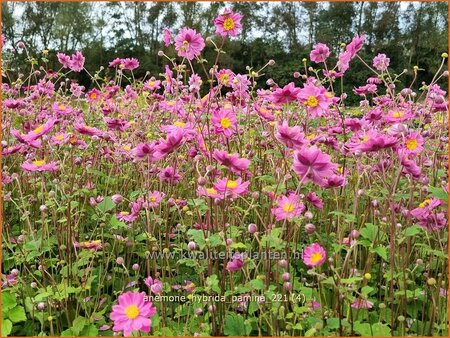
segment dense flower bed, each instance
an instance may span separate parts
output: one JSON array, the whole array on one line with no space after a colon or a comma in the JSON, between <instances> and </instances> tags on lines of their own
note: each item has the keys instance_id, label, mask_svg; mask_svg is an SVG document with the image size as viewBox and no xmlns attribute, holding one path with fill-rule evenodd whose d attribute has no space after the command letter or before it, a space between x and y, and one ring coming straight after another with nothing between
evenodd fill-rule
<instances>
[{"instance_id":1,"label":"dense flower bed","mask_svg":"<svg viewBox=\"0 0 450 338\"><path fill-rule=\"evenodd\" d=\"M240 33L242 16L227 9L215 19L216 37L205 39L192 28L182 28L175 37L167 27L163 34L166 48L174 48L179 58L171 59L162 50L158 55L168 61L163 73L136 80L132 74L140 62L133 58L111 60L114 78L104 78L103 69L91 76L98 86L88 90L70 79L70 73L85 71L83 53L57 54L62 67L56 72L40 67L31 59L31 72L11 79L14 56L6 54L4 76L10 81L2 86L3 108L3 244L2 333L6 335L105 335L120 334L185 335L447 335L447 187L448 143L447 124L448 103L446 93L439 85L449 74L443 70L448 55L443 53L441 66L430 84L402 83L402 77L407 71L417 75L419 67L396 74L389 72L389 57L380 53L367 63L357 55L364 43L364 34L343 45L334 65L328 45L318 43L287 85L278 85L275 79L267 81L267 88L256 88L255 80L276 63L270 59L264 68L240 75L219 66L226 41ZM347 107L341 87L354 62L363 62L374 74L351 93L361 97L360 107ZM216 46L217 58L206 62L200 54L207 43Z\"/></svg>"}]
</instances>

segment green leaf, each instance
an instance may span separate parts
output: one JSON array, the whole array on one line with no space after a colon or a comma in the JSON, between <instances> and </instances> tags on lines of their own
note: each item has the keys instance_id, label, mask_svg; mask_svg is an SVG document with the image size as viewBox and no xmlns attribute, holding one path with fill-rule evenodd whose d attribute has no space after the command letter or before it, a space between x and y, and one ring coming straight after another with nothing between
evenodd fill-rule
<instances>
[{"instance_id":1,"label":"green leaf","mask_svg":"<svg viewBox=\"0 0 450 338\"><path fill-rule=\"evenodd\" d=\"M373 336L385 336L383 337L391 336L391 329L385 324L380 323L376 323L372 325Z\"/></svg>"},{"instance_id":2,"label":"green leaf","mask_svg":"<svg viewBox=\"0 0 450 338\"><path fill-rule=\"evenodd\" d=\"M2 292L2 312L5 312L13 308L17 305L16 299L14 295L8 292Z\"/></svg>"},{"instance_id":3,"label":"green leaf","mask_svg":"<svg viewBox=\"0 0 450 338\"><path fill-rule=\"evenodd\" d=\"M361 236L371 241L372 242L374 242L377 234L377 228L374 224L370 223L366 223L364 229L363 227L360 231Z\"/></svg>"},{"instance_id":4,"label":"green leaf","mask_svg":"<svg viewBox=\"0 0 450 338\"><path fill-rule=\"evenodd\" d=\"M246 335L246 331L244 322L244 318L240 315L233 313L226 315L225 319L224 334L228 336L242 336Z\"/></svg>"},{"instance_id":5,"label":"green leaf","mask_svg":"<svg viewBox=\"0 0 450 338\"><path fill-rule=\"evenodd\" d=\"M23 306L17 306L7 312L7 317L14 323L20 322L22 321L26 321L27 318Z\"/></svg>"},{"instance_id":6,"label":"green leaf","mask_svg":"<svg viewBox=\"0 0 450 338\"><path fill-rule=\"evenodd\" d=\"M433 197L437 198L446 202L448 202L448 193L446 193L444 189L436 187L428 187L428 191Z\"/></svg>"},{"instance_id":7,"label":"green leaf","mask_svg":"<svg viewBox=\"0 0 450 338\"><path fill-rule=\"evenodd\" d=\"M354 323L354 328L355 332L362 336L372 336L371 327L369 323L360 323L359 321Z\"/></svg>"},{"instance_id":8,"label":"green leaf","mask_svg":"<svg viewBox=\"0 0 450 338\"><path fill-rule=\"evenodd\" d=\"M116 205L112 200L110 197L105 197L103 201L97 205L97 208L103 213L105 213L109 211L115 207Z\"/></svg>"},{"instance_id":9,"label":"green leaf","mask_svg":"<svg viewBox=\"0 0 450 338\"><path fill-rule=\"evenodd\" d=\"M250 281L251 286L256 290L260 290L264 289L264 282L262 280L258 279L255 279Z\"/></svg>"},{"instance_id":10,"label":"green leaf","mask_svg":"<svg viewBox=\"0 0 450 338\"><path fill-rule=\"evenodd\" d=\"M1 321L1 336L4 337L8 336L11 333L12 329L12 323L10 320L2 318Z\"/></svg>"},{"instance_id":11,"label":"green leaf","mask_svg":"<svg viewBox=\"0 0 450 338\"><path fill-rule=\"evenodd\" d=\"M123 229L127 228L127 226L125 222L119 221L114 215L110 220L110 225L112 229Z\"/></svg>"},{"instance_id":12,"label":"green leaf","mask_svg":"<svg viewBox=\"0 0 450 338\"><path fill-rule=\"evenodd\" d=\"M87 326L81 331L80 336L86 337L84 336L94 337L98 336L98 329L94 326L96 325L90 324L92 325Z\"/></svg>"},{"instance_id":13,"label":"green leaf","mask_svg":"<svg viewBox=\"0 0 450 338\"><path fill-rule=\"evenodd\" d=\"M375 248L371 248L370 251L378 254L381 258L387 262L388 260L388 252L386 247L377 247Z\"/></svg>"},{"instance_id":14,"label":"green leaf","mask_svg":"<svg viewBox=\"0 0 450 338\"><path fill-rule=\"evenodd\" d=\"M62 337L66 336L70 336L71 337L75 336L75 335L72 330L73 329L66 329L68 330L64 330L61 334Z\"/></svg>"},{"instance_id":15,"label":"green leaf","mask_svg":"<svg viewBox=\"0 0 450 338\"><path fill-rule=\"evenodd\" d=\"M80 335L81 332L85 326L89 324L89 322L86 318L79 316L73 321L71 329L73 333L77 336Z\"/></svg>"},{"instance_id":16,"label":"green leaf","mask_svg":"<svg viewBox=\"0 0 450 338\"><path fill-rule=\"evenodd\" d=\"M326 327L330 329L335 329L339 328L339 318L328 318L326 322Z\"/></svg>"},{"instance_id":17,"label":"green leaf","mask_svg":"<svg viewBox=\"0 0 450 338\"><path fill-rule=\"evenodd\" d=\"M421 227L416 225L414 225L409 227L404 230L404 234L406 237L418 235L417 234L422 233L422 231L423 231Z\"/></svg>"}]
</instances>

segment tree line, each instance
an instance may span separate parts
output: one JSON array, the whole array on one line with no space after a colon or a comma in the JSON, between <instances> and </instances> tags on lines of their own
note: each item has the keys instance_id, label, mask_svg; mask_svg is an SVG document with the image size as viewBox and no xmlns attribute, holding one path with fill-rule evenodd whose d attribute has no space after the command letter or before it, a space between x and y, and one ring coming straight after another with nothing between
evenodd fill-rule
<instances>
[{"instance_id":1,"label":"tree line","mask_svg":"<svg viewBox=\"0 0 450 338\"><path fill-rule=\"evenodd\" d=\"M174 56L173 52L164 48L162 41L162 28L169 27L175 35L179 27L189 26L199 31L205 36L212 36L214 32L213 20L226 6L243 15L243 31L239 36L227 42L221 66L230 68L236 72L246 72L246 65L257 69L273 58L277 66L266 69L262 82L271 77L282 85L293 80L292 73L303 67L302 59L307 57L316 42L326 43L335 54L339 51L342 42L349 42L355 34L366 34L366 41L361 56L369 61L378 53L384 53L390 57L392 71L399 73L416 65L421 68L419 81L430 81L441 60L439 55L448 50L448 2L432 2L410 3L406 6L398 2L236 2L232 3L214 2L207 3L191 2L2 2L2 32L6 40L6 47L13 48L21 41L25 44L30 55L41 55L43 49L49 50L47 57L50 67L59 68L56 58L57 51L70 52L81 49L86 57L86 68L95 71L117 57L136 57L142 65L136 71L136 77L144 76L147 71L156 76L160 73L165 60L157 55L161 49ZM346 75L345 86L346 91L363 83L368 74L366 68L356 61L352 65L353 71ZM26 66L26 54L22 51L16 57L15 63L18 70ZM86 86L91 86L89 75L83 73L75 75ZM214 55L213 46L209 46L205 51L206 57ZM412 77L411 71L405 76Z\"/></svg>"}]
</instances>

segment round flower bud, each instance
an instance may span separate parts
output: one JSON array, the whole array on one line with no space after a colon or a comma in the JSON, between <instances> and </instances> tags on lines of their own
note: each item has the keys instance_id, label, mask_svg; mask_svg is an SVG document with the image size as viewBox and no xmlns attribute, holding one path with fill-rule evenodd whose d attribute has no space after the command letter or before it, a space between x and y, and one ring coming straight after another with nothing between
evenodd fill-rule
<instances>
[{"instance_id":1,"label":"round flower bud","mask_svg":"<svg viewBox=\"0 0 450 338\"><path fill-rule=\"evenodd\" d=\"M158 56L160 56L160 57L164 56L164 52L160 50L159 52L158 50Z\"/></svg>"},{"instance_id":2,"label":"round flower bud","mask_svg":"<svg viewBox=\"0 0 450 338\"><path fill-rule=\"evenodd\" d=\"M252 234L256 233L258 229L256 224L252 223L248 225L248 231L251 235Z\"/></svg>"},{"instance_id":3,"label":"round flower bud","mask_svg":"<svg viewBox=\"0 0 450 338\"><path fill-rule=\"evenodd\" d=\"M117 257L116 262L118 265L122 265L124 264L124 260L123 257Z\"/></svg>"},{"instance_id":4,"label":"round flower bud","mask_svg":"<svg viewBox=\"0 0 450 338\"><path fill-rule=\"evenodd\" d=\"M121 203L123 200L123 196L119 194L116 194L111 197L111 198L114 203L117 204Z\"/></svg>"},{"instance_id":5,"label":"round flower bud","mask_svg":"<svg viewBox=\"0 0 450 338\"><path fill-rule=\"evenodd\" d=\"M212 313L216 312L216 306L214 305L210 305L208 308L208 312Z\"/></svg>"},{"instance_id":6,"label":"round flower bud","mask_svg":"<svg viewBox=\"0 0 450 338\"><path fill-rule=\"evenodd\" d=\"M289 282L285 282L283 285L284 290L287 291L291 291L292 289L292 284Z\"/></svg>"},{"instance_id":7,"label":"round flower bud","mask_svg":"<svg viewBox=\"0 0 450 338\"><path fill-rule=\"evenodd\" d=\"M194 311L195 315L200 316L203 312L202 308L196 308Z\"/></svg>"},{"instance_id":8,"label":"round flower bud","mask_svg":"<svg viewBox=\"0 0 450 338\"><path fill-rule=\"evenodd\" d=\"M46 205L41 205L39 209L40 209L41 212L45 212L47 209Z\"/></svg>"},{"instance_id":9,"label":"round flower bud","mask_svg":"<svg viewBox=\"0 0 450 338\"><path fill-rule=\"evenodd\" d=\"M259 192L253 192L252 195L251 195L253 199L258 199L259 197Z\"/></svg>"},{"instance_id":10,"label":"round flower bud","mask_svg":"<svg viewBox=\"0 0 450 338\"><path fill-rule=\"evenodd\" d=\"M298 72L294 72L293 75L294 78L298 78L302 75Z\"/></svg>"},{"instance_id":11,"label":"round flower bud","mask_svg":"<svg viewBox=\"0 0 450 338\"><path fill-rule=\"evenodd\" d=\"M138 271L140 267L139 264L135 263L136 264L133 264L132 268L134 271Z\"/></svg>"},{"instance_id":12,"label":"round flower bud","mask_svg":"<svg viewBox=\"0 0 450 338\"><path fill-rule=\"evenodd\" d=\"M196 249L196 243L194 241L190 241L187 246L189 247L187 248L191 251Z\"/></svg>"},{"instance_id":13,"label":"round flower bud","mask_svg":"<svg viewBox=\"0 0 450 338\"><path fill-rule=\"evenodd\" d=\"M278 261L278 266L284 268L286 268L288 265L287 261L283 259L283 260Z\"/></svg>"},{"instance_id":14,"label":"round flower bud","mask_svg":"<svg viewBox=\"0 0 450 338\"><path fill-rule=\"evenodd\" d=\"M271 66L275 65L275 60L271 59L270 61L269 59L268 65Z\"/></svg>"},{"instance_id":15,"label":"round flower bud","mask_svg":"<svg viewBox=\"0 0 450 338\"><path fill-rule=\"evenodd\" d=\"M354 229L355 230L352 230L350 234L350 238L356 239L357 238L361 235L360 234L358 230Z\"/></svg>"},{"instance_id":16,"label":"round flower bud","mask_svg":"<svg viewBox=\"0 0 450 338\"><path fill-rule=\"evenodd\" d=\"M290 274L287 272L286 272L282 274L282 279L284 282L288 282L290 279Z\"/></svg>"},{"instance_id":17,"label":"round flower bud","mask_svg":"<svg viewBox=\"0 0 450 338\"><path fill-rule=\"evenodd\" d=\"M304 218L311 219L313 218L313 216L312 212L308 211L306 211L304 215L306 217Z\"/></svg>"},{"instance_id":18,"label":"round flower bud","mask_svg":"<svg viewBox=\"0 0 450 338\"><path fill-rule=\"evenodd\" d=\"M432 286L436 285L437 281L436 283L436 279L432 278L430 278L427 280L427 284L430 286Z\"/></svg>"},{"instance_id":19,"label":"round flower bud","mask_svg":"<svg viewBox=\"0 0 450 338\"><path fill-rule=\"evenodd\" d=\"M42 311L43 310L45 309L45 303L43 302L39 302L37 305L37 309Z\"/></svg>"},{"instance_id":20,"label":"round flower bud","mask_svg":"<svg viewBox=\"0 0 450 338\"><path fill-rule=\"evenodd\" d=\"M197 180L197 184L200 186L204 186L206 184L207 180L205 177L199 177Z\"/></svg>"},{"instance_id":21,"label":"round flower bud","mask_svg":"<svg viewBox=\"0 0 450 338\"><path fill-rule=\"evenodd\" d=\"M309 223L305 225L305 230L307 234L313 234L316 230L316 228L314 224Z\"/></svg>"},{"instance_id":22,"label":"round flower bud","mask_svg":"<svg viewBox=\"0 0 450 338\"><path fill-rule=\"evenodd\" d=\"M364 276L365 279L370 280L372 277L370 273L365 273Z\"/></svg>"}]
</instances>

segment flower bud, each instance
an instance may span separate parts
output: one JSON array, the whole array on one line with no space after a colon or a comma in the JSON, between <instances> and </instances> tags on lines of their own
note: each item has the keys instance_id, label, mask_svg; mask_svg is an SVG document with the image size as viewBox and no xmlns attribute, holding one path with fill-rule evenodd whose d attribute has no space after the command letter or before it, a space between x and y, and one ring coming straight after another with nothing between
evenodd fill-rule
<instances>
[{"instance_id":1,"label":"flower bud","mask_svg":"<svg viewBox=\"0 0 450 338\"><path fill-rule=\"evenodd\" d=\"M252 223L248 225L248 231L251 235L252 234L256 233L258 229L256 224Z\"/></svg>"}]
</instances>

